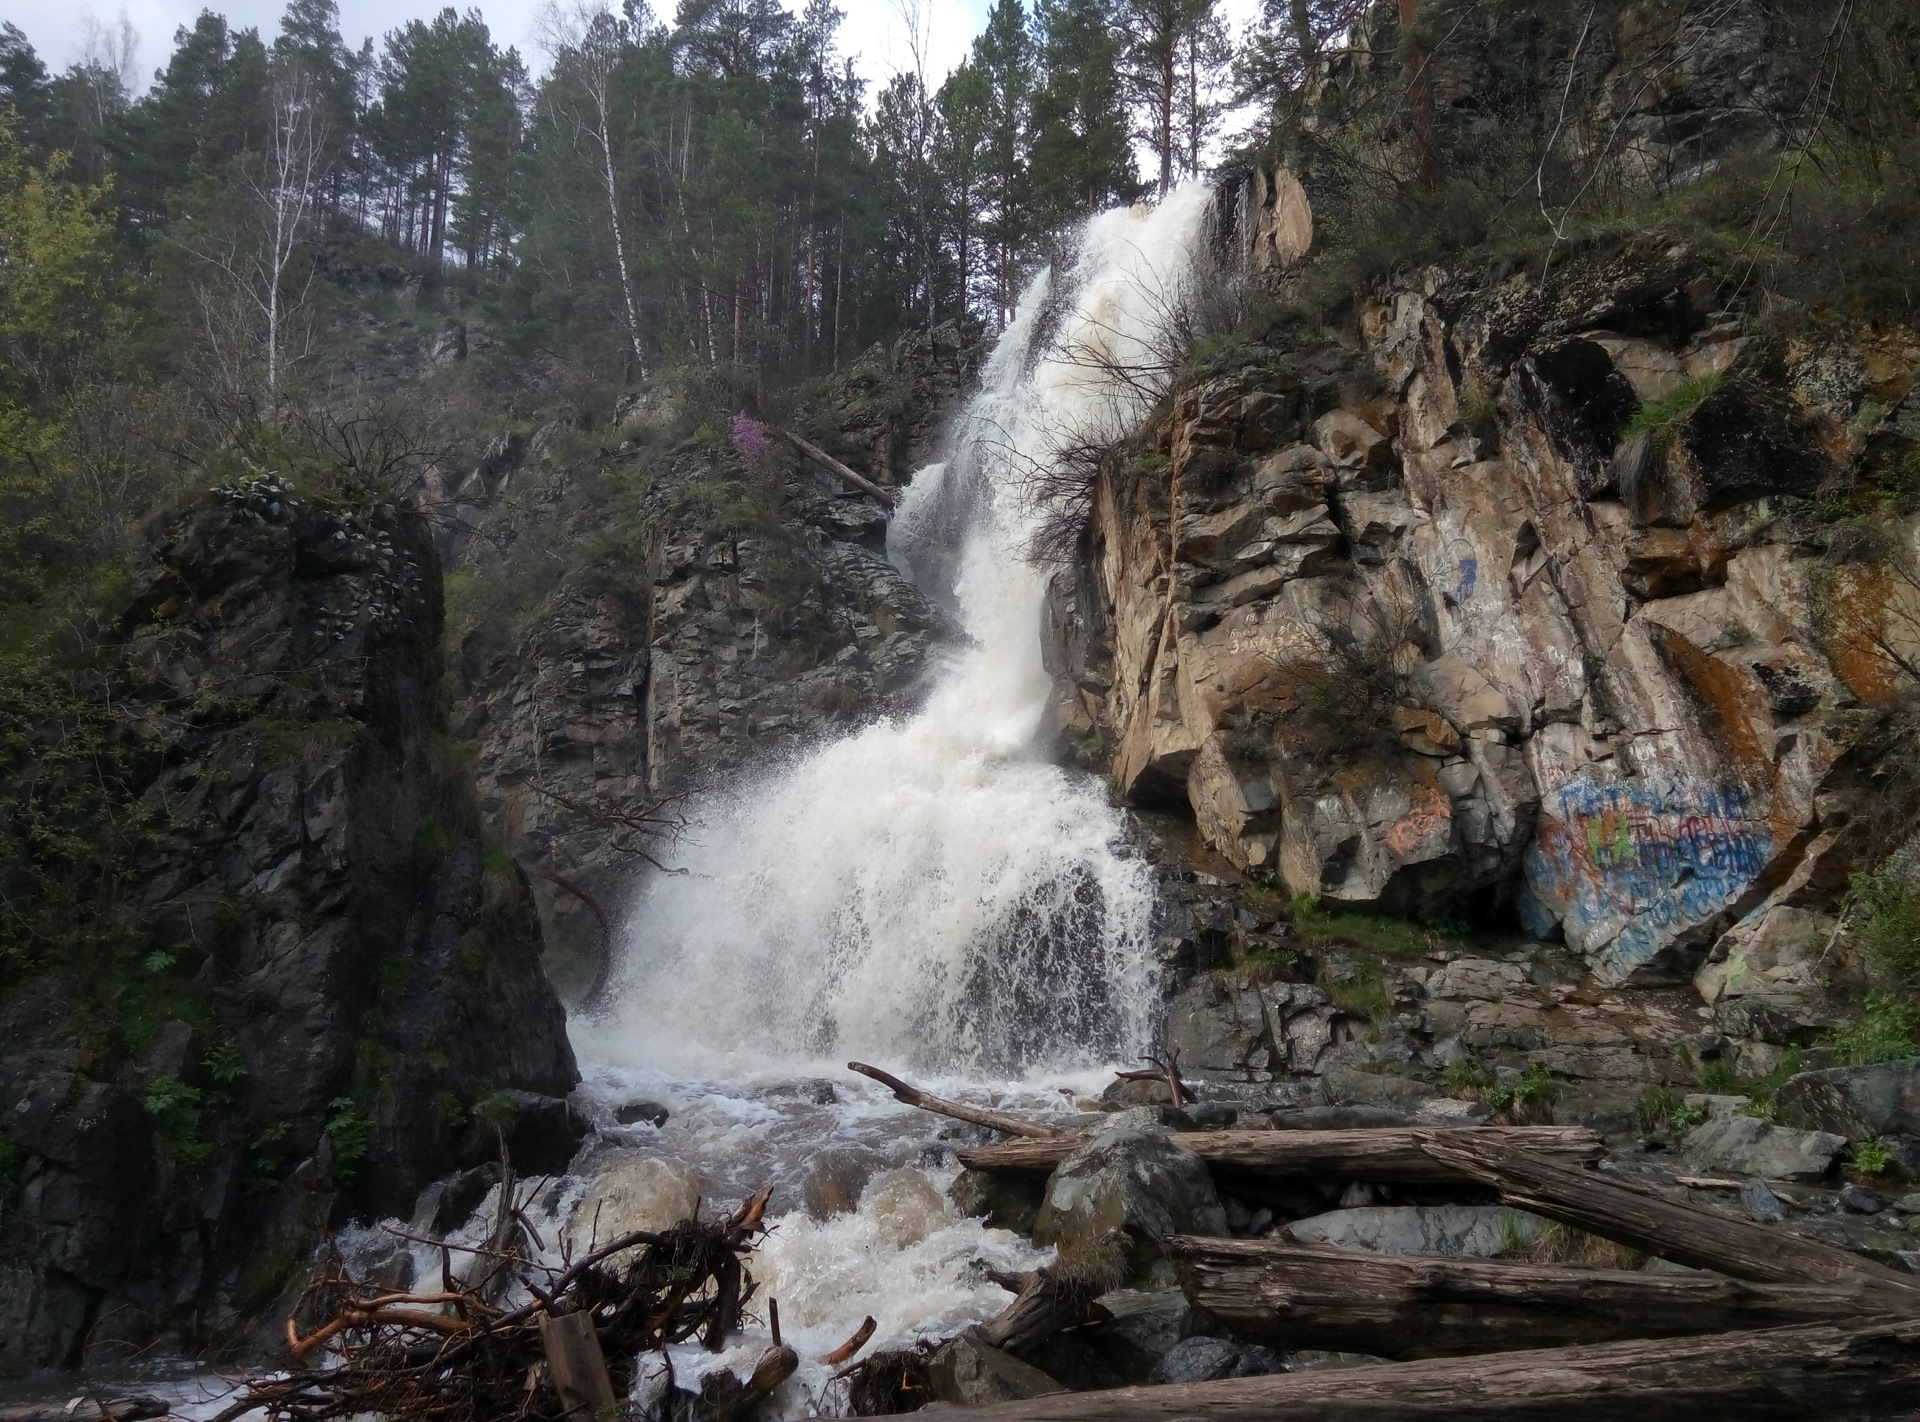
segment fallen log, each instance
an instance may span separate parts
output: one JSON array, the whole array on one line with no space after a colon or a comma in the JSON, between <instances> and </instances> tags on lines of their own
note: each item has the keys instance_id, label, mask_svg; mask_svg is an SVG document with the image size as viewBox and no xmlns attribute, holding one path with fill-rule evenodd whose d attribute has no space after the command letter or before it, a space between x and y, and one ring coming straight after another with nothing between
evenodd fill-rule
<instances>
[{"instance_id":1,"label":"fallen log","mask_svg":"<svg viewBox=\"0 0 1920 1422\"><path fill-rule=\"evenodd\" d=\"M1641 1340L1363 1366L1196 1383L1059 1394L968 1409L968 1422L1150 1422L1198 1415L1214 1422L1283 1418L1288 1422L1372 1422L1382 1419L1495 1419L1506 1422L1697 1422L1702 1416L1781 1420L1885 1419L1920 1405L1920 1319L1872 1318L1844 1324L1818 1324L1675 1339Z\"/></svg>"},{"instance_id":2,"label":"fallen log","mask_svg":"<svg viewBox=\"0 0 1920 1422\"><path fill-rule=\"evenodd\" d=\"M1422 1149L1454 1172L1499 1190L1503 1202L1683 1264L1753 1281L1836 1285L1859 1289L1870 1307L1887 1312L1920 1313L1920 1280L1856 1255L1779 1229L1668 1198L1648 1188L1601 1173L1576 1169L1533 1150L1481 1140L1473 1132L1422 1132Z\"/></svg>"},{"instance_id":3,"label":"fallen log","mask_svg":"<svg viewBox=\"0 0 1920 1422\"><path fill-rule=\"evenodd\" d=\"M789 430L779 432L803 454L857 489L870 495L891 510L895 505L897 497L890 491L869 480L809 441Z\"/></svg>"},{"instance_id":4,"label":"fallen log","mask_svg":"<svg viewBox=\"0 0 1920 1422\"><path fill-rule=\"evenodd\" d=\"M1173 1143L1199 1156L1217 1169L1267 1175L1304 1174L1354 1179L1408 1182L1460 1179L1464 1172L1427 1152L1421 1142L1434 1133L1408 1127L1340 1130L1178 1132L1171 1135ZM1453 1128L1441 1134L1481 1139L1489 1152L1526 1148L1571 1165L1599 1158L1604 1151L1600 1136L1582 1127L1487 1127ZM1055 1135L1048 1138L999 1143L956 1151L961 1164L984 1171L1050 1171L1091 1138L1083 1135Z\"/></svg>"},{"instance_id":5,"label":"fallen log","mask_svg":"<svg viewBox=\"0 0 1920 1422\"><path fill-rule=\"evenodd\" d=\"M1760 1284L1712 1274L1662 1274L1429 1255L1390 1255L1273 1240L1242 1240L1174 1236L1162 1241L1189 1301L1242 1336L1283 1349L1328 1349L1395 1358L1422 1358L1719 1332L1858 1318L1876 1312L1859 1286Z\"/></svg>"},{"instance_id":6,"label":"fallen log","mask_svg":"<svg viewBox=\"0 0 1920 1422\"><path fill-rule=\"evenodd\" d=\"M1043 1141L1070 1139L1059 1131L1019 1116L948 1100L923 1091L881 1069L858 1062L848 1062L848 1069L877 1081L888 1088L899 1101L929 1112L984 1126L1003 1133Z\"/></svg>"},{"instance_id":7,"label":"fallen log","mask_svg":"<svg viewBox=\"0 0 1920 1422\"><path fill-rule=\"evenodd\" d=\"M992 1280L1017 1296L1002 1311L977 1329L982 1341L1009 1352L1021 1354L1065 1329L1108 1320L1112 1312L1094 1300L1115 1281L1091 1279L1056 1265L1015 1276L992 1271Z\"/></svg>"}]
</instances>

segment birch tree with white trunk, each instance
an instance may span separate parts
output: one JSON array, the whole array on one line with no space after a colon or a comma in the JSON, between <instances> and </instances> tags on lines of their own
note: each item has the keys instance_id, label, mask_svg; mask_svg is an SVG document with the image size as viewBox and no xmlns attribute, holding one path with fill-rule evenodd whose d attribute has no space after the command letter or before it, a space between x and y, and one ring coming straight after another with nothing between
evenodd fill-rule
<instances>
[{"instance_id":1,"label":"birch tree with white trunk","mask_svg":"<svg viewBox=\"0 0 1920 1422\"><path fill-rule=\"evenodd\" d=\"M541 38L554 62L556 77L563 71L575 80L585 100L585 113L575 108L562 93L562 86L551 82L546 87L547 104L554 122L590 144L602 182L621 306L620 314L630 356L642 378L649 374L632 272L628 260L621 206L613 91L617 71L629 39L627 23L595 0L577 0L568 6L555 2L542 13Z\"/></svg>"}]
</instances>

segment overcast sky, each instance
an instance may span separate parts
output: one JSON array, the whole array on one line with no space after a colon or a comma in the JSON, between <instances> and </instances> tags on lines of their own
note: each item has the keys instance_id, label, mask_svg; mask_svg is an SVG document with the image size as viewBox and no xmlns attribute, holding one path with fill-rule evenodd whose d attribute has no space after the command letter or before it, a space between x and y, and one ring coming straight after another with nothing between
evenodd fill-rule
<instances>
[{"instance_id":1,"label":"overcast sky","mask_svg":"<svg viewBox=\"0 0 1920 1422\"><path fill-rule=\"evenodd\" d=\"M257 26L265 39L276 35L285 0L129 0L123 5L69 0L0 0L0 17L19 25L51 70L61 70L85 53L89 25L117 28L123 10L139 37L135 68L143 86L171 52L173 33L207 7L224 14L235 27ZM837 0L846 17L840 33L841 50L856 57L858 68L876 89L894 71L910 67L908 28L897 0ZM984 20L990 0L929 0L928 68L935 83L960 62ZM479 6L497 44L517 46L533 71L544 69L547 59L538 42L538 17L547 0L485 0ZM342 32L352 46L369 34L376 39L411 18L430 18L447 0L340 0ZM655 0L655 9L670 21L675 0ZM797 14L805 0L782 0Z\"/></svg>"}]
</instances>

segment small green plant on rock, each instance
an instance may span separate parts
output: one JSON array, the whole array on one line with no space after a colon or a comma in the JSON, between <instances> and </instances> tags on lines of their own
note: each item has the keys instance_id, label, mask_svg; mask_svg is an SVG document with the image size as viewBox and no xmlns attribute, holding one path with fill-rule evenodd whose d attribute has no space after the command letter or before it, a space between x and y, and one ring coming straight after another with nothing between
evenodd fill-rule
<instances>
[{"instance_id":1,"label":"small green plant on rock","mask_svg":"<svg viewBox=\"0 0 1920 1422\"><path fill-rule=\"evenodd\" d=\"M330 1114L325 1132L331 1146L332 1172L335 1179L343 1183L351 1182L358 1163L365 1155L370 1142L374 1124L371 1118L350 1095L333 1098L329 1105Z\"/></svg>"},{"instance_id":2,"label":"small green plant on rock","mask_svg":"<svg viewBox=\"0 0 1920 1422\"><path fill-rule=\"evenodd\" d=\"M1511 1124L1543 1124L1551 1122L1553 1105L1563 1089L1540 1062L1532 1062L1518 1080L1493 1086L1483 1097L1484 1102L1492 1109L1496 1117L1506 1118Z\"/></svg>"},{"instance_id":3,"label":"small green plant on rock","mask_svg":"<svg viewBox=\"0 0 1920 1422\"><path fill-rule=\"evenodd\" d=\"M1664 446L1672 443L1687 420L1719 385L1722 377L1718 372L1686 379L1666 394L1646 403L1627 423L1622 431L1622 440L1645 435L1653 446Z\"/></svg>"},{"instance_id":4,"label":"small green plant on rock","mask_svg":"<svg viewBox=\"0 0 1920 1422\"><path fill-rule=\"evenodd\" d=\"M1866 1175L1877 1176L1885 1174L1895 1162L1894 1154L1877 1139L1856 1143L1850 1147L1849 1159L1855 1169Z\"/></svg>"}]
</instances>

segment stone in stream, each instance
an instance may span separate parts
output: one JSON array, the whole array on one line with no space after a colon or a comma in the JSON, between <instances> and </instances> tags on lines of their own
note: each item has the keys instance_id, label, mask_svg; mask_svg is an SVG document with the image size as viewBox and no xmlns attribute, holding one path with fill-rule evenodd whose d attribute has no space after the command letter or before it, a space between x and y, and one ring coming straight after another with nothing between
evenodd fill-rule
<instances>
[{"instance_id":1,"label":"stone in stream","mask_svg":"<svg viewBox=\"0 0 1920 1422\"><path fill-rule=\"evenodd\" d=\"M1739 1201L1753 1219L1763 1222L1776 1222L1786 1219L1790 1212L1788 1207L1761 1179L1754 1178L1744 1181L1739 1190Z\"/></svg>"},{"instance_id":2,"label":"stone in stream","mask_svg":"<svg viewBox=\"0 0 1920 1422\"><path fill-rule=\"evenodd\" d=\"M1204 1326L1181 1291L1174 1289L1153 1291L1118 1290L1102 1296L1099 1301L1112 1316L1097 1323L1064 1330L1041 1342L1028 1354L1029 1360L1076 1392L1144 1384L1161 1360L1181 1341Z\"/></svg>"},{"instance_id":3,"label":"stone in stream","mask_svg":"<svg viewBox=\"0 0 1920 1422\"><path fill-rule=\"evenodd\" d=\"M949 1341L936 1352L930 1362L932 1385L936 1400L962 1406L976 1406L1027 1399L1067 1391L1062 1384L1038 1368L982 1341L970 1330Z\"/></svg>"},{"instance_id":4,"label":"stone in stream","mask_svg":"<svg viewBox=\"0 0 1920 1422\"><path fill-rule=\"evenodd\" d=\"M963 1216L984 1217L991 1226L1020 1234L1031 1233L1042 1198L1041 1185L1031 1173L1023 1172L979 1171L964 1168L949 1187L949 1197Z\"/></svg>"},{"instance_id":5,"label":"stone in stream","mask_svg":"<svg viewBox=\"0 0 1920 1422\"><path fill-rule=\"evenodd\" d=\"M1179 1115L1168 1108L1137 1108L1114 1117L1114 1124L1068 1156L1050 1176L1034 1226L1034 1242L1058 1247L1063 1255L1094 1258L1105 1248L1113 1231L1123 1231L1130 1244L1126 1265L1129 1279L1136 1283L1172 1283L1171 1270L1158 1245L1169 1234L1227 1235L1226 1215L1205 1162L1169 1141L1167 1129L1139 1119L1149 1112Z\"/></svg>"},{"instance_id":6,"label":"stone in stream","mask_svg":"<svg viewBox=\"0 0 1920 1422\"><path fill-rule=\"evenodd\" d=\"M658 1231L691 1217L702 1193L699 1179L688 1166L668 1158L628 1155L600 1169L573 1212L571 1228L575 1239L596 1238L601 1244L636 1230Z\"/></svg>"},{"instance_id":7,"label":"stone in stream","mask_svg":"<svg viewBox=\"0 0 1920 1422\"><path fill-rule=\"evenodd\" d=\"M1531 1243L1545 1223L1535 1215L1503 1206L1445 1205L1441 1206L1372 1206L1336 1210L1293 1222L1285 1232L1298 1242L1357 1248L1384 1254L1435 1254L1495 1258Z\"/></svg>"},{"instance_id":8,"label":"stone in stream","mask_svg":"<svg viewBox=\"0 0 1920 1422\"><path fill-rule=\"evenodd\" d=\"M1787 1124L1835 1134L1850 1140L1864 1140L1891 1134L1920 1134L1920 1056L1869 1065L1798 1073L1782 1084L1774 1096L1775 1117Z\"/></svg>"},{"instance_id":9,"label":"stone in stream","mask_svg":"<svg viewBox=\"0 0 1920 1422\"><path fill-rule=\"evenodd\" d=\"M656 1127L664 1127L670 1116L668 1108L656 1102L642 1101L625 1104L615 1110L615 1120L619 1125L628 1126L642 1123Z\"/></svg>"},{"instance_id":10,"label":"stone in stream","mask_svg":"<svg viewBox=\"0 0 1920 1422\"><path fill-rule=\"evenodd\" d=\"M1825 1177L1846 1140L1840 1135L1773 1125L1754 1117L1731 1116L1706 1122L1689 1133L1681 1147L1687 1158L1702 1169L1782 1181L1814 1181Z\"/></svg>"},{"instance_id":11,"label":"stone in stream","mask_svg":"<svg viewBox=\"0 0 1920 1422\"><path fill-rule=\"evenodd\" d=\"M1183 1384L1215 1381L1220 1379L1269 1375L1287 1370L1284 1358L1272 1349L1222 1338L1193 1337L1176 1344L1156 1365L1148 1379L1152 1384Z\"/></svg>"},{"instance_id":12,"label":"stone in stream","mask_svg":"<svg viewBox=\"0 0 1920 1422\"><path fill-rule=\"evenodd\" d=\"M1886 1209L1886 1202L1877 1193L1862 1185L1850 1182L1842 1187L1837 1197L1840 1207L1849 1213L1866 1215L1877 1214Z\"/></svg>"}]
</instances>

